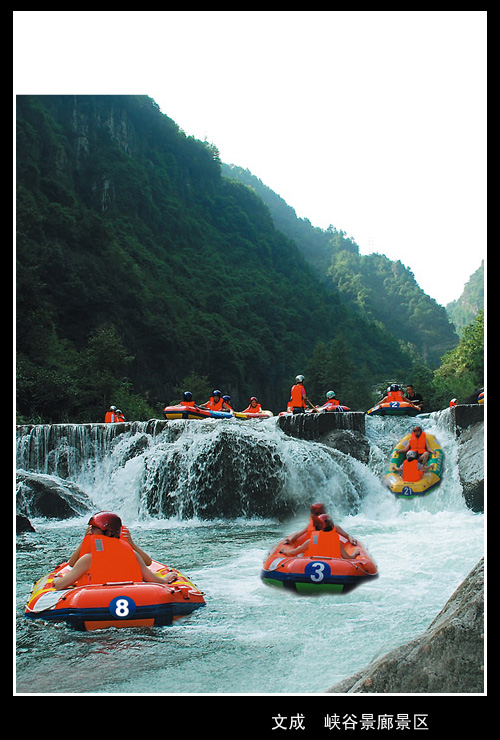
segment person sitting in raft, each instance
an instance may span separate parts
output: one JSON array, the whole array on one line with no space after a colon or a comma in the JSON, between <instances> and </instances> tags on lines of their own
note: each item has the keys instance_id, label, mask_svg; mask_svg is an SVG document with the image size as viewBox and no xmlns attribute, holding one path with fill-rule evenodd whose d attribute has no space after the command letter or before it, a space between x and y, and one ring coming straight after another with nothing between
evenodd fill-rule
<instances>
[{"instance_id":1,"label":"person sitting in raft","mask_svg":"<svg viewBox=\"0 0 500 740\"><path fill-rule=\"evenodd\" d=\"M387 390L387 394L379 401L377 405L384 403L403 402L405 399L401 390L400 389L398 384L391 384Z\"/></svg>"},{"instance_id":2,"label":"person sitting in raft","mask_svg":"<svg viewBox=\"0 0 500 740\"><path fill-rule=\"evenodd\" d=\"M316 503L311 505L310 510L310 518L308 524L301 530L287 537L283 540L283 544L292 544L303 535L314 530L322 529L322 523L321 516L327 515L324 503ZM336 531L350 542L351 544L356 545L357 541L340 527L339 525L335 525Z\"/></svg>"},{"instance_id":3,"label":"person sitting in raft","mask_svg":"<svg viewBox=\"0 0 500 740\"><path fill-rule=\"evenodd\" d=\"M335 529L339 535L341 534L349 539L348 535L338 526L336 525L328 514L322 514L318 517L319 521L319 525L315 527L315 529L327 532ZM291 548L281 547L279 551L281 553L290 556L294 556L304 552L309 548L310 538L308 538L304 543L295 548ZM360 550L356 549L352 554L348 554L340 541L340 549L341 557L347 559L353 559L360 555Z\"/></svg>"},{"instance_id":4,"label":"person sitting in raft","mask_svg":"<svg viewBox=\"0 0 500 740\"><path fill-rule=\"evenodd\" d=\"M120 409L117 409L116 412L116 422L119 423L125 422L126 420L123 413Z\"/></svg>"},{"instance_id":5,"label":"person sitting in raft","mask_svg":"<svg viewBox=\"0 0 500 740\"><path fill-rule=\"evenodd\" d=\"M209 400L205 403L200 405L200 408L206 408L210 410L231 412L230 408L225 402L222 396L222 392L219 390L214 390Z\"/></svg>"},{"instance_id":6,"label":"person sitting in raft","mask_svg":"<svg viewBox=\"0 0 500 740\"><path fill-rule=\"evenodd\" d=\"M179 405L185 406L188 407L195 407L196 405L193 399L193 394L189 391L187 391L183 393L183 397Z\"/></svg>"},{"instance_id":7,"label":"person sitting in raft","mask_svg":"<svg viewBox=\"0 0 500 740\"><path fill-rule=\"evenodd\" d=\"M121 518L110 512L99 512L90 519L86 534L93 536L98 535L116 539L120 539L121 534L126 535L124 539L133 551L140 567L143 581L158 583L165 586L177 579L177 573L173 571L163 578L155 574L146 566L153 560L133 542L129 531L125 528L124 533ZM70 572L61 576L56 574L53 583L55 590L63 590L75 583L90 571L92 564L92 554L88 552L80 556L83 543L75 551L68 562L72 568Z\"/></svg>"},{"instance_id":8,"label":"person sitting in raft","mask_svg":"<svg viewBox=\"0 0 500 740\"><path fill-rule=\"evenodd\" d=\"M406 387L406 400L413 404L413 405L418 407L422 411L423 409L424 401L421 395L417 394L414 389L414 385L408 384Z\"/></svg>"},{"instance_id":9,"label":"person sitting in raft","mask_svg":"<svg viewBox=\"0 0 500 740\"><path fill-rule=\"evenodd\" d=\"M326 412L329 411L334 411L340 404L338 400L336 399L334 391L331 390L326 393L326 399L327 399L326 403L318 407L318 410Z\"/></svg>"},{"instance_id":10,"label":"person sitting in raft","mask_svg":"<svg viewBox=\"0 0 500 740\"><path fill-rule=\"evenodd\" d=\"M85 534L86 536L92 533L92 527L104 526L109 521L114 522L113 517L116 515L104 511L103 512L99 512L90 518ZM121 525L120 536L124 538L130 545L142 558L148 567L152 562L151 557L137 545L133 542L131 534L129 530L125 525ZM85 541L85 536L84 540L76 548L67 563L72 567L73 567L80 557L82 546Z\"/></svg>"},{"instance_id":11,"label":"person sitting in raft","mask_svg":"<svg viewBox=\"0 0 500 740\"><path fill-rule=\"evenodd\" d=\"M292 386L291 391L291 398L292 412L293 414L304 413L306 409L306 404L309 403L314 408L313 404L309 401L304 384L305 379L303 375L297 375L295 381L295 385Z\"/></svg>"},{"instance_id":12,"label":"person sitting in raft","mask_svg":"<svg viewBox=\"0 0 500 740\"><path fill-rule=\"evenodd\" d=\"M245 413L258 413L262 412L262 407L257 398L255 397L251 397L249 403L248 407L242 412Z\"/></svg>"},{"instance_id":13,"label":"person sitting in raft","mask_svg":"<svg viewBox=\"0 0 500 740\"><path fill-rule=\"evenodd\" d=\"M449 407L453 407L458 405L458 402L456 398L453 398L450 400Z\"/></svg>"},{"instance_id":14,"label":"person sitting in raft","mask_svg":"<svg viewBox=\"0 0 500 740\"><path fill-rule=\"evenodd\" d=\"M426 465L429 457L432 453L427 440L426 435L421 426L415 426L409 439L401 449L406 453L411 450L416 452L418 457L418 461L424 465Z\"/></svg>"},{"instance_id":15,"label":"person sitting in raft","mask_svg":"<svg viewBox=\"0 0 500 740\"><path fill-rule=\"evenodd\" d=\"M431 469L427 466L422 464L418 459L417 451L409 450L406 455L405 459L400 467L396 467L395 470L402 473L402 479L406 482L418 482L422 477L424 472L425 472Z\"/></svg>"},{"instance_id":16,"label":"person sitting in raft","mask_svg":"<svg viewBox=\"0 0 500 740\"><path fill-rule=\"evenodd\" d=\"M231 405L231 398L229 395L225 395L224 394L223 399L224 402L231 412L233 411L233 409Z\"/></svg>"}]
</instances>

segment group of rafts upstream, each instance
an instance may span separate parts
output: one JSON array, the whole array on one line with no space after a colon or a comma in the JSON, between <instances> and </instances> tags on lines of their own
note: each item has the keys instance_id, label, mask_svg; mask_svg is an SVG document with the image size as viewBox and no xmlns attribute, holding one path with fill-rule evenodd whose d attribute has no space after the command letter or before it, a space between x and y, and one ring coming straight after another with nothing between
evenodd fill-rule
<instances>
[{"instance_id":1,"label":"group of rafts upstream","mask_svg":"<svg viewBox=\"0 0 500 740\"><path fill-rule=\"evenodd\" d=\"M92 553L92 567L85 579L63 590L56 590L54 580L72 570L66 562L36 582L26 607L25 616L29 618L65 622L74 629L87 630L111 627L149 626L169 625L176 619L189 614L205 604L203 593L183 574L153 560L148 568L158 579L165 578L165 584L145 581L129 548L122 538L113 541L103 536L87 536L87 550ZM362 582L378 575L377 566L362 544L352 538L330 522L331 526L318 528L318 520L311 516L309 524L294 540L294 548L287 547L287 540L280 541L267 555L261 573L262 582L303 594L346 592ZM404 480L405 459L415 440L415 431L401 438L393 449L384 482L395 495L402 498L412 498L426 494L441 481L444 457L443 450L433 435L424 432L416 446L419 453L426 447L429 456L424 470L413 474L414 480ZM179 406L165 408L165 418L227 418L234 415ZM379 405L369 410L368 415L416 415L416 409L394 404ZM272 412L261 411L241 418L264 418L272 416ZM117 557L116 547L122 547Z\"/></svg>"}]
</instances>

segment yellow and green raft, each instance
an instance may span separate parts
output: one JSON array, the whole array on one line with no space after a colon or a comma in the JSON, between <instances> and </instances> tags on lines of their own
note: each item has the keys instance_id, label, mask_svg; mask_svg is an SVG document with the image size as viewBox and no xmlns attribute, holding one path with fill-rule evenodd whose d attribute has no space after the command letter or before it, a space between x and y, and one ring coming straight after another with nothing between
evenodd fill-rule
<instances>
[{"instance_id":1,"label":"yellow and green raft","mask_svg":"<svg viewBox=\"0 0 500 740\"><path fill-rule=\"evenodd\" d=\"M444 453L441 446L433 435L426 432L426 437L432 453L429 457L426 465L431 469L424 472L420 480L411 482L403 480L402 473L395 469L401 466L405 457L404 446L411 436L411 433L402 438L397 444L392 451L388 469L384 477L384 482L397 497L404 498L412 498L425 495L429 493L430 489L439 484L442 477L444 458Z\"/></svg>"}]
</instances>

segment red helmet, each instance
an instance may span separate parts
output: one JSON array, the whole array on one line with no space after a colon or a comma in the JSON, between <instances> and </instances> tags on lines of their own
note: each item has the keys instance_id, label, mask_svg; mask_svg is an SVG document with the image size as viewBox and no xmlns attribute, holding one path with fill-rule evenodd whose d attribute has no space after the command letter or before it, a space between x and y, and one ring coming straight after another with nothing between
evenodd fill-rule
<instances>
[{"instance_id":1,"label":"red helmet","mask_svg":"<svg viewBox=\"0 0 500 740\"><path fill-rule=\"evenodd\" d=\"M310 513L317 516L321 514L325 513L325 505L322 503L316 503L310 506Z\"/></svg>"},{"instance_id":2,"label":"red helmet","mask_svg":"<svg viewBox=\"0 0 500 740\"><path fill-rule=\"evenodd\" d=\"M104 532L108 531L112 532L112 536L119 537L121 532L122 522L119 516L110 512L105 511L101 511L91 517L88 524L97 528Z\"/></svg>"},{"instance_id":3,"label":"red helmet","mask_svg":"<svg viewBox=\"0 0 500 740\"><path fill-rule=\"evenodd\" d=\"M330 516L327 514L321 514L318 518L324 531L329 531L333 529L334 527L334 523Z\"/></svg>"}]
</instances>

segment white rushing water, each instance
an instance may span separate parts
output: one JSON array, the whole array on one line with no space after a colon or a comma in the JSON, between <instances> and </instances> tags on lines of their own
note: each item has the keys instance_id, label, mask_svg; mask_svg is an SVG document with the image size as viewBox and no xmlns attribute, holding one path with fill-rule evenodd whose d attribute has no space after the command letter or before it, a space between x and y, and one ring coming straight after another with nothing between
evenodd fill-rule
<instances>
[{"instance_id":1,"label":"white rushing water","mask_svg":"<svg viewBox=\"0 0 500 740\"><path fill-rule=\"evenodd\" d=\"M62 446L69 479L88 493L96 509L107 508L120 514L140 546L157 559L182 570L204 591L207 606L168 628L109 629L92 633L76 633L67 627L26 620L23 616L25 602L34 581L68 556L81 539L89 514L69 520L32 519L36 532L17 537L17 693L315 694L357 671L377 657L415 637L428 626L456 588L483 555L484 515L471 512L463 501L457 469L456 438L434 418L425 419L424 428L437 436L446 454L442 484L424 498L397 500L380 482L392 446L407 432L411 420L387 418L366 419L366 431L372 448L368 466L344 454L329 451L320 444L285 437L273 420L240 424L192 422L169 425L165 433L146 440L140 428L119 436L102 449L81 441L78 454L68 438L47 458L30 453L31 469L53 477ZM304 525L310 503L323 500L339 525L362 541L379 567L379 577L344 595L302 596L266 586L260 579L261 565L269 549L280 538ZM294 512L283 521L278 517L253 514L245 493L245 480L234 480L232 494L242 511L236 518L201 518L196 510L197 480L223 433L243 458L247 443L279 457L277 492L286 510ZM157 490L171 476L162 496L175 504L173 516L150 515L156 499L144 490ZM26 469L26 439L20 443L20 459Z\"/></svg>"}]
</instances>

